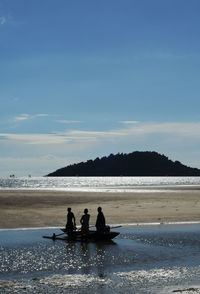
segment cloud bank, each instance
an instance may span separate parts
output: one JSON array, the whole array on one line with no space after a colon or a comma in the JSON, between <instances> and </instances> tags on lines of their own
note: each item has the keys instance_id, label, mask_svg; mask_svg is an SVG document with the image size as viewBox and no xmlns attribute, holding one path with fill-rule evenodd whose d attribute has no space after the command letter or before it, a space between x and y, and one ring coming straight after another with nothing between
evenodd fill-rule
<instances>
[{"instance_id":1,"label":"cloud bank","mask_svg":"<svg viewBox=\"0 0 200 294\"><path fill-rule=\"evenodd\" d=\"M157 123L152 122L148 123L142 123L130 121L122 122L127 126L122 128L112 130L102 131L78 130L69 130L47 134L28 134L0 133L0 139L2 140L15 141L22 142L26 144L57 144L69 142L73 141L79 143L83 141L101 141L114 140L125 140L131 136L136 139L142 137L150 135L161 135L169 138L174 136L183 140L187 138L194 139L200 139L200 122L188 123L171 122ZM39 114L34 116L30 116L25 114L15 118L18 120L26 120L37 116L47 116L44 114Z\"/></svg>"}]
</instances>

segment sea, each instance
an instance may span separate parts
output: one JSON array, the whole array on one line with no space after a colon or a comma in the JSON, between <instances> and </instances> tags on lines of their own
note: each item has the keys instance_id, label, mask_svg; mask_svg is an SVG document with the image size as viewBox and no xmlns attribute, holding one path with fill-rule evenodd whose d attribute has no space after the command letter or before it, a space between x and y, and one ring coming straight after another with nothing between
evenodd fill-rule
<instances>
[{"instance_id":1,"label":"sea","mask_svg":"<svg viewBox=\"0 0 200 294\"><path fill-rule=\"evenodd\" d=\"M0 178L0 189L19 189L42 190L47 190L70 191L78 191L105 192L133 192L137 190L142 192L148 190L148 188L157 188L162 188L163 192L167 187L180 187L184 186L191 187L200 186L200 177L126 177L120 176L122 177L22 177Z\"/></svg>"},{"instance_id":2,"label":"sea","mask_svg":"<svg viewBox=\"0 0 200 294\"><path fill-rule=\"evenodd\" d=\"M124 294L128 293L143 294L170 294L175 293L192 294L200 293L200 223L188 223L180 224L150 224L113 226L112 230L121 233L113 241L92 243L82 242L68 242L60 240L43 239L43 235L61 234L60 228L52 228L0 230L0 294L16 293L21 294L56 293L91 294L95 293L104 294ZM194 177L78 177L66 178L29 177L25 178L0 178L0 190L10 189L15 190L25 189L79 191L119 192L142 191L157 190L165 192L170 187L176 191L185 187L199 190L200 184L200 177Z\"/></svg>"}]
</instances>

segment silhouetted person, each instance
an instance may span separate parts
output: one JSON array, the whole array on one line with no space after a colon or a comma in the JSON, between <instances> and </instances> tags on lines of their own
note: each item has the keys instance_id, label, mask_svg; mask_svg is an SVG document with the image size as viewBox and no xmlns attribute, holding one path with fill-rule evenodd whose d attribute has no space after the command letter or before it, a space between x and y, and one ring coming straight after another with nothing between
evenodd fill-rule
<instances>
[{"instance_id":1,"label":"silhouetted person","mask_svg":"<svg viewBox=\"0 0 200 294\"><path fill-rule=\"evenodd\" d=\"M67 218L66 229L68 234L72 233L75 229L76 227L75 217L72 211L71 210L70 206L67 210L68 210Z\"/></svg>"},{"instance_id":2,"label":"silhouetted person","mask_svg":"<svg viewBox=\"0 0 200 294\"><path fill-rule=\"evenodd\" d=\"M81 230L83 233L87 233L89 230L89 223L90 215L88 213L88 209L86 209L88 208L84 209L84 214L81 218L80 220L81 226Z\"/></svg>"},{"instance_id":3,"label":"silhouetted person","mask_svg":"<svg viewBox=\"0 0 200 294\"><path fill-rule=\"evenodd\" d=\"M105 219L104 215L102 211L102 208L100 207L99 206L97 210L98 212L96 223L96 227L97 231L102 232L106 231L105 230L105 226L106 228L105 223Z\"/></svg>"}]
</instances>

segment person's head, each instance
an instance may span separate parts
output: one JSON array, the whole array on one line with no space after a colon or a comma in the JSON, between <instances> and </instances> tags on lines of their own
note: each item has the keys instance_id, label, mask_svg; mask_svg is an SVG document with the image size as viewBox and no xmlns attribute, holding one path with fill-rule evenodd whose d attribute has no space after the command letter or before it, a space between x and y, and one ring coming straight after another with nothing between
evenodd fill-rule
<instances>
[{"instance_id":1,"label":"person's head","mask_svg":"<svg viewBox=\"0 0 200 294\"><path fill-rule=\"evenodd\" d=\"M88 209L86 207L84 210L85 215L86 214L88 213Z\"/></svg>"},{"instance_id":2,"label":"person's head","mask_svg":"<svg viewBox=\"0 0 200 294\"><path fill-rule=\"evenodd\" d=\"M97 211L100 212L102 211L102 208L100 207L98 207Z\"/></svg>"},{"instance_id":3,"label":"person's head","mask_svg":"<svg viewBox=\"0 0 200 294\"><path fill-rule=\"evenodd\" d=\"M69 211L67 212L71 212L71 208L69 206L67 210Z\"/></svg>"}]
</instances>

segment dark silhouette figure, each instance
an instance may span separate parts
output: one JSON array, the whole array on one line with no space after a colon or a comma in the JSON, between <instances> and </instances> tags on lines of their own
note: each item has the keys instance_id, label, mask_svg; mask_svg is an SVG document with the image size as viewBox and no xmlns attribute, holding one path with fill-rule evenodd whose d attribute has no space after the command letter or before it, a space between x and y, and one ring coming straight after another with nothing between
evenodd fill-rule
<instances>
[{"instance_id":1,"label":"dark silhouette figure","mask_svg":"<svg viewBox=\"0 0 200 294\"><path fill-rule=\"evenodd\" d=\"M70 207L66 210L68 210L67 218L66 229L68 234L72 233L76 228L75 216L74 216L73 212L72 212Z\"/></svg>"},{"instance_id":2,"label":"dark silhouette figure","mask_svg":"<svg viewBox=\"0 0 200 294\"><path fill-rule=\"evenodd\" d=\"M88 209L86 209L88 208L84 209L84 214L81 218L80 220L81 226L81 231L84 233L88 233L89 231L89 223L90 215L88 213Z\"/></svg>"},{"instance_id":3,"label":"dark silhouette figure","mask_svg":"<svg viewBox=\"0 0 200 294\"><path fill-rule=\"evenodd\" d=\"M104 224L106 224L104 215L102 211L102 208L100 207L99 206L97 210L98 212L96 223L96 228L98 232L104 232L106 227L106 225Z\"/></svg>"}]
</instances>

